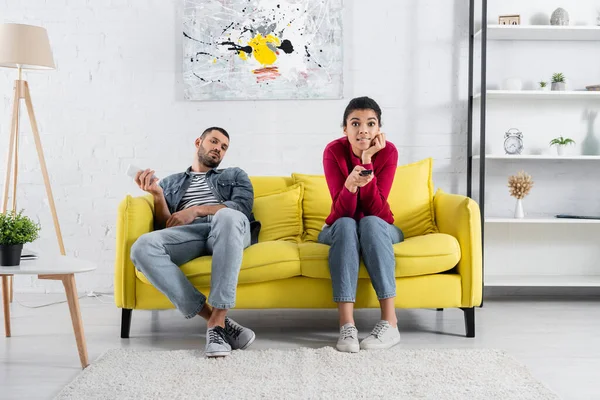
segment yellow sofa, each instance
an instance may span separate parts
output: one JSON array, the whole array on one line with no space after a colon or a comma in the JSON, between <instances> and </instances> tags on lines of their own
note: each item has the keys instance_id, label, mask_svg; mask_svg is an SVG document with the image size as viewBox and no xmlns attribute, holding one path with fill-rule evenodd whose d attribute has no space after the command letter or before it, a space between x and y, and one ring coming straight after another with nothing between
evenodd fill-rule
<instances>
[{"instance_id":1,"label":"yellow sofa","mask_svg":"<svg viewBox=\"0 0 600 400\"><path fill-rule=\"evenodd\" d=\"M395 217L395 224L403 230L406 240L395 245L397 296L394 301L398 308L461 308L465 313L466 337L475 337L474 308L482 303L482 262L480 213L478 205L472 199L438 190L434 195L431 175L432 159L426 159L418 162L398 167L391 192L388 200ZM334 308L328 262L328 246L317 243L317 236L331 207L331 199L324 177L319 175L294 174L289 177L251 177L255 193L254 215L262 224L258 243L245 249L239 279L236 303L236 309L283 308ZM143 234L153 230L153 201L150 195L134 197L128 195L121 203L118 210L115 273L115 303L122 311L121 337L128 338L133 309L161 309L174 308L169 300L149 283L145 276L135 269L130 258L131 245ZM199 290L208 295L210 288L211 256L203 256L180 266L183 272ZM379 308L378 300L369 280L365 266L360 266L356 308Z\"/></svg>"}]
</instances>

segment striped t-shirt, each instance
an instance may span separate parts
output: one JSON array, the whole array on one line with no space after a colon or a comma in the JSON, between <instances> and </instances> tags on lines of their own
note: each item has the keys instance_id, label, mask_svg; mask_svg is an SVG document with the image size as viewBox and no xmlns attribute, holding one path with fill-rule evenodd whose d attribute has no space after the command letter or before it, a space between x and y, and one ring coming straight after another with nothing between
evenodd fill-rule
<instances>
[{"instance_id":1,"label":"striped t-shirt","mask_svg":"<svg viewBox=\"0 0 600 400\"><path fill-rule=\"evenodd\" d=\"M178 206L178 211L194 206L205 205L216 205L220 203L213 194L206 181L206 173L197 173L191 172L192 176L192 180L189 187L183 196Z\"/></svg>"}]
</instances>

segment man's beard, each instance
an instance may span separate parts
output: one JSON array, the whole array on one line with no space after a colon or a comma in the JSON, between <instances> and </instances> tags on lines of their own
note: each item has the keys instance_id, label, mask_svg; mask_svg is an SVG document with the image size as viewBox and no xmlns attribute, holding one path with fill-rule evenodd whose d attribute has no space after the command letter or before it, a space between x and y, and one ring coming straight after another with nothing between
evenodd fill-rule
<instances>
[{"instance_id":1,"label":"man's beard","mask_svg":"<svg viewBox=\"0 0 600 400\"><path fill-rule=\"evenodd\" d=\"M217 168L222 160L215 161L204 149L200 148L197 154L199 162L203 165L210 168Z\"/></svg>"}]
</instances>

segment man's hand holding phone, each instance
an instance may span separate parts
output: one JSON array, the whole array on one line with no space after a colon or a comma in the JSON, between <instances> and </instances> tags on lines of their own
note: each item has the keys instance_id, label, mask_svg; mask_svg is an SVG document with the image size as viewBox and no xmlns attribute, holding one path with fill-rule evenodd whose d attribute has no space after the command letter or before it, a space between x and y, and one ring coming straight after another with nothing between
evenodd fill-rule
<instances>
[{"instance_id":1,"label":"man's hand holding phone","mask_svg":"<svg viewBox=\"0 0 600 400\"><path fill-rule=\"evenodd\" d=\"M356 193L359 187L363 187L367 185L373 178L373 170L368 170L358 164L350 173L347 178L345 183L345 187L352 193Z\"/></svg>"},{"instance_id":2,"label":"man's hand holding phone","mask_svg":"<svg viewBox=\"0 0 600 400\"><path fill-rule=\"evenodd\" d=\"M154 175L155 171L150 169L141 170L136 173L134 180L139 187L143 190L155 196L163 195L163 191L160 185L158 185L158 179Z\"/></svg>"}]
</instances>

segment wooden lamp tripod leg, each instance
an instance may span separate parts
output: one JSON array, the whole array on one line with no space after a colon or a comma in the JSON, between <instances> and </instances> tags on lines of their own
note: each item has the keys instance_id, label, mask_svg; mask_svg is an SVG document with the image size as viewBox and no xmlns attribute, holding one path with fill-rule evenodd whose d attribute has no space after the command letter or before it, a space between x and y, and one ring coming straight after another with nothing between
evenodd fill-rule
<instances>
[{"instance_id":1,"label":"wooden lamp tripod leg","mask_svg":"<svg viewBox=\"0 0 600 400\"><path fill-rule=\"evenodd\" d=\"M28 85L26 81L24 81L23 89L25 101L32 129L34 139L45 184L47 195L53 218L54 225L59 246L62 255L66 255L63 242L62 235L58 219L54 200L44 156L42 146L36 121Z\"/></svg>"},{"instance_id":2,"label":"wooden lamp tripod leg","mask_svg":"<svg viewBox=\"0 0 600 400\"><path fill-rule=\"evenodd\" d=\"M14 176L12 209L16 212L16 180L17 182L18 150L19 112L20 98L21 98L19 81L15 81L14 90L12 119L9 142L4 189L2 204L2 214L7 212L9 192L11 174L13 165L13 155L14 157ZM4 298L12 303L13 299L13 275L3 278L6 283L6 289L9 295ZM8 335L10 335L10 328L8 328Z\"/></svg>"}]
</instances>

